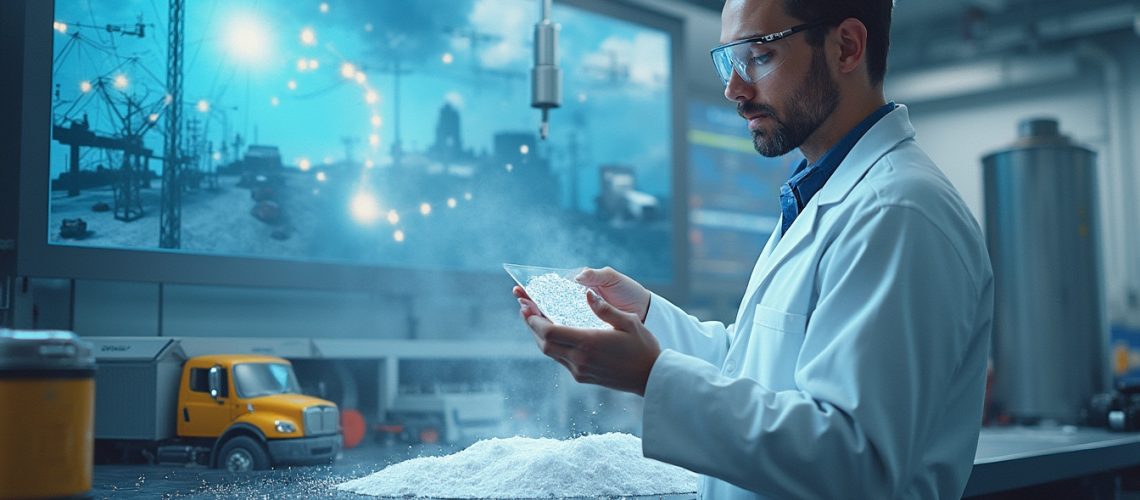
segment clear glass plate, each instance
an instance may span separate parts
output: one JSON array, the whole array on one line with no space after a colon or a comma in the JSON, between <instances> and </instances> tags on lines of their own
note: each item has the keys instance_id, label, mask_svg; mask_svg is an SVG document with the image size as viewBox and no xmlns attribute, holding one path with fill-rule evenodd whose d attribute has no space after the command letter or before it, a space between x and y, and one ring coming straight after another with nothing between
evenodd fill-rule
<instances>
[{"instance_id":1,"label":"clear glass plate","mask_svg":"<svg viewBox=\"0 0 1140 500\"><path fill-rule=\"evenodd\" d=\"M504 263L503 266L507 273L527 292L542 314L556 324L584 328L610 328L610 326L601 320L590 310L585 298L584 286L580 297L567 297L565 302L552 303L545 293L534 293L527 287L531 279L551 273L571 282L585 268L581 267L571 268L557 268Z\"/></svg>"}]
</instances>

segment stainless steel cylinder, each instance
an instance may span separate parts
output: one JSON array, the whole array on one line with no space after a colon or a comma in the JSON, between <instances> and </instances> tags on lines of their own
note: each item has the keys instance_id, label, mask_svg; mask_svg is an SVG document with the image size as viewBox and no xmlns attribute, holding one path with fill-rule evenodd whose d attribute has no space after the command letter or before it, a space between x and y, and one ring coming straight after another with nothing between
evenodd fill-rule
<instances>
[{"instance_id":1,"label":"stainless steel cylinder","mask_svg":"<svg viewBox=\"0 0 1140 500\"><path fill-rule=\"evenodd\" d=\"M1110 381L1099 250L1101 237L1098 222L1095 153L1060 134L1056 119L1030 119L1020 125L1019 138L1011 145L983 157L987 243L995 275L995 313L993 339L994 383L993 401L1016 421L1028 424L1040 420L1074 424L1092 395L1107 389Z\"/></svg>"},{"instance_id":2,"label":"stainless steel cylinder","mask_svg":"<svg viewBox=\"0 0 1140 500\"><path fill-rule=\"evenodd\" d=\"M535 39L534 66L531 73L532 83L532 107L546 109L559 107L562 99L562 73L557 64L557 46L559 25L546 20L535 25L534 34Z\"/></svg>"}]
</instances>

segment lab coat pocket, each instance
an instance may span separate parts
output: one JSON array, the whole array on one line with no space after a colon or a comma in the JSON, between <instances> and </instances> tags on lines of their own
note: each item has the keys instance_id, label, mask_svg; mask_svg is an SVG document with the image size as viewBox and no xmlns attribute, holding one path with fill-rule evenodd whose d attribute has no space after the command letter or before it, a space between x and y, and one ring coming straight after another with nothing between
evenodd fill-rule
<instances>
[{"instance_id":1,"label":"lab coat pocket","mask_svg":"<svg viewBox=\"0 0 1140 500\"><path fill-rule=\"evenodd\" d=\"M755 374L759 383L772 390L784 390L795 389L794 375L798 356L803 344L807 320L805 315L788 312L762 305L757 305L753 323L752 344L756 348L751 350L749 360L758 364L744 375Z\"/></svg>"}]
</instances>

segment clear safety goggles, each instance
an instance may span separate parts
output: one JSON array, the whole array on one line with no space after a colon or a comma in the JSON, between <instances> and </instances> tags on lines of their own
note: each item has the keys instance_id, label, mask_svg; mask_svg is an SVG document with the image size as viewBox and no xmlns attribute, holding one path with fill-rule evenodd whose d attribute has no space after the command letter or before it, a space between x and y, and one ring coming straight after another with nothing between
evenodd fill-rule
<instances>
[{"instance_id":1,"label":"clear safety goggles","mask_svg":"<svg viewBox=\"0 0 1140 500\"><path fill-rule=\"evenodd\" d=\"M786 42L782 43L785 39L797 33L828 24L828 21L816 21L795 26L782 31L729 43L713 48L710 52L714 65L721 80L727 86L732 74L733 70L747 83L754 83L771 73L787 58Z\"/></svg>"}]
</instances>

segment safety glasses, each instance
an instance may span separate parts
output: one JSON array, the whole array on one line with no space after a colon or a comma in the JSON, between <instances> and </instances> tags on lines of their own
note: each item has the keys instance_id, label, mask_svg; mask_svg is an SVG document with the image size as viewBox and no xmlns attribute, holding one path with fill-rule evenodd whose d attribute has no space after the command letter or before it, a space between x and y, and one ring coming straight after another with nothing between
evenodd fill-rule
<instances>
[{"instance_id":1,"label":"safety glasses","mask_svg":"<svg viewBox=\"0 0 1140 500\"><path fill-rule=\"evenodd\" d=\"M754 83L768 75L780 65L787 58L787 51L780 42L797 33L828 24L830 21L823 20L799 25L782 31L733 42L713 48L710 52L714 65L721 80L727 86L733 70L747 83Z\"/></svg>"}]
</instances>

